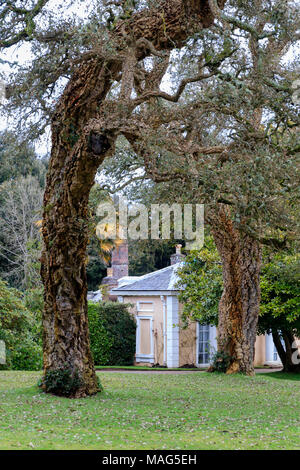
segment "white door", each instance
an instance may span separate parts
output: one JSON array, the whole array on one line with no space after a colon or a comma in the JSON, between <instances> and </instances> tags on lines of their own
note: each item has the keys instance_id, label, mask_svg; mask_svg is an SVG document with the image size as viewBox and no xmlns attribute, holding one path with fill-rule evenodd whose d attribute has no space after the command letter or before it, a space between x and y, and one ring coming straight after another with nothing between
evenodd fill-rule
<instances>
[{"instance_id":1,"label":"white door","mask_svg":"<svg viewBox=\"0 0 300 470\"><path fill-rule=\"evenodd\" d=\"M136 362L147 362L154 363L153 342L153 321L152 316L136 316L137 323L136 338Z\"/></svg>"}]
</instances>

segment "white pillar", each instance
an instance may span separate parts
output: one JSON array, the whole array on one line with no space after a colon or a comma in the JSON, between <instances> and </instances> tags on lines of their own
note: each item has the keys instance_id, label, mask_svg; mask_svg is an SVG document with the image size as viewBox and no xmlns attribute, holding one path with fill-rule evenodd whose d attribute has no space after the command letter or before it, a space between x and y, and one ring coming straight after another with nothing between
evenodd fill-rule
<instances>
[{"instance_id":1,"label":"white pillar","mask_svg":"<svg viewBox=\"0 0 300 470\"><path fill-rule=\"evenodd\" d=\"M268 362L274 362L274 344L272 334L266 334L265 337L265 361Z\"/></svg>"},{"instance_id":2,"label":"white pillar","mask_svg":"<svg viewBox=\"0 0 300 470\"><path fill-rule=\"evenodd\" d=\"M179 325L178 327L179 319L179 305L177 296L167 296L167 367L171 368L175 368L179 367Z\"/></svg>"},{"instance_id":3,"label":"white pillar","mask_svg":"<svg viewBox=\"0 0 300 470\"><path fill-rule=\"evenodd\" d=\"M210 326L209 334L210 352L210 364L214 355L217 351L217 331L216 326Z\"/></svg>"},{"instance_id":4,"label":"white pillar","mask_svg":"<svg viewBox=\"0 0 300 470\"><path fill-rule=\"evenodd\" d=\"M166 358L167 356L167 346L166 342L167 338L167 330L166 311L166 300L164 295L160 296L162 302L163 308L163 365L166 366L167 364Z\"/></svg>"}]
</instances>

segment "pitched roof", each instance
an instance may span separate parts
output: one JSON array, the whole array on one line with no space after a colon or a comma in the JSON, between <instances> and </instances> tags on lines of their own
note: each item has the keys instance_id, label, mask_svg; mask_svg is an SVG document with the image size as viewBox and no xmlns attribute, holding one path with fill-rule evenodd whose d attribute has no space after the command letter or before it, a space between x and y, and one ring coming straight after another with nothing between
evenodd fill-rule
<instances>
[{"instance_id":1,"label":"pitched roof","mask_svg":"<svg viewBox=\"0 0 300 470\"><path fill-rule=\"evenodd\" d=\"M176 291L180 290L176 287L176 283L178 279L176 272L178 268L182 265L182 263L178 263L168 267L158 270L142 276L138 277L135 281L124 284L120 278L121 283L120 287L117 287L111 290L112 293L120 293L120 296L123 291L130 291L134 292L139 291Z\"/></svg>"},{"instance_id":2,"label":"pitched roof","mask_svg":"<svg viewBox=\"0 0 300 470\"><path fill-rule=\"evenodd\" d=\"M98 291L89 291L87 294L87 300L89 301L96 302L100 302L102 300L103 296L101 290L96 290Z\"/></svg>"}]
</instances>

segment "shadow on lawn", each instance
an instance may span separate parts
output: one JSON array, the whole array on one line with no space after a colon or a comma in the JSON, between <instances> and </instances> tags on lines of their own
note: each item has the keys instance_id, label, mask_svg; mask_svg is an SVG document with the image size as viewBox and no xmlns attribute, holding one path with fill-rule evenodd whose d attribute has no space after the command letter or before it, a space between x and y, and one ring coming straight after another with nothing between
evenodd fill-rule
<instances>
[{"instance_id":1,"label":"shadow on lawn","mask_svg":"<svg viewBox=\"0 0 300 470\"><path fill-rule=\"evenodd\" d=\"M300 373L288 373L280 371L276 372L271 372L266 374L262 373L259 375L263 375L266 377L271 377L276 379L285 380L300 381Z\"/></svg>"}]
</instances>

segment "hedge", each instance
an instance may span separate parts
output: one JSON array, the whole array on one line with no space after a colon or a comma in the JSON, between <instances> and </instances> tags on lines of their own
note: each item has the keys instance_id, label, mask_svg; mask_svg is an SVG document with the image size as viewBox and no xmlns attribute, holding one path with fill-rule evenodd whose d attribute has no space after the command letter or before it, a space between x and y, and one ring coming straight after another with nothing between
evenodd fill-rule
<instances>
[{"instance_id":1,"label":"hedge","mask_svg":"<svg viewBox=\"0 0 300 470\"><path fill-rule=\"evenodd\" d=\"M6 364L0 364L0 369L27 370L40 370L42 367L42 348L36 333L36 324L38 321L33 313L27 309L22 299L22 293L8 286L6 282L0 279L0 340L5 341L6 351Z\"/></svg>"},{"instance_id":2,"label":"hedge","mask_svg":"<svg viewBox=\"0 0 300 470\"><path fill-rule=\"evenodd\" d=\"M91 348L95 364L100 365L132 365L134 361L134 357L136 346L136 323L134 318L128 309L130 305L116 302L109 302L95 303L89 302L88 307L88 314L90 334Z\"/></svg>"}]
</instances>

